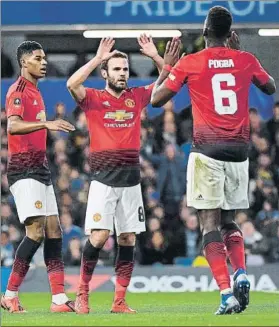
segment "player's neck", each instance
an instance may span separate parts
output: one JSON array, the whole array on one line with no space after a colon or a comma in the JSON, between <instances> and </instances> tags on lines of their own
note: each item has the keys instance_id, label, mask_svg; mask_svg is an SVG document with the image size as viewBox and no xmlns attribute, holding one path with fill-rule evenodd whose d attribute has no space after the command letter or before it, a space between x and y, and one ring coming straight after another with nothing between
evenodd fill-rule
<instances>
[{"instance_id":1,"label":"player's neck","mask_svg":"<svg viewBox=\"0 0 279 327\"><path fill-rule=\"evenodd\" d=\"M107 86L105 89L106 91L114 97L116 98L120 98L122 94L124 91L125 90L123 90L119 92L117 92Z\"/></svg>"},{"instance_id":2,"label":"player's neck","mask_svg":"<svg viewBox=\"0 0 279 327\"><path fill-rule=\"evenodd\" d=\"M33 84L37 87L38 81L37 79L32 76L32 75L27 72L26 73L23 69L21 72L21 76L32 83Z\"/></svg>"},{"instance_id":3,"label":"player's neck","mask_svg":"<svg viewBox=\"0 0 279 327\"><path fill-rule=\"evenodd\" d=\"M226 42L223 40L212 40L208 39L206 42L206 48L221 47L226 47Z\"/></svg>"}]
</instances>

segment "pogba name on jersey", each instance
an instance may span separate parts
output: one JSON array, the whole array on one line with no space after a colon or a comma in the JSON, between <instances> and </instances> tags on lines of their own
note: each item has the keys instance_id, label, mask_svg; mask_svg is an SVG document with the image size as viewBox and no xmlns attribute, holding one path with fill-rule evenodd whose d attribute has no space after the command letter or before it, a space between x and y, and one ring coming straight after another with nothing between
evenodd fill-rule
<instances>
[{"instance_id":1,"label":"pogba name on jersey","mask_svg":"<svg viewBox=\"0 0 279 327\"><path fill-rule=\"evenodd\" d=\"M208 67L211 68L233 68L235 66L233 61L232 59L220 60L212 60L212 59L208 61Z\"/></svg>"}]
</instances>

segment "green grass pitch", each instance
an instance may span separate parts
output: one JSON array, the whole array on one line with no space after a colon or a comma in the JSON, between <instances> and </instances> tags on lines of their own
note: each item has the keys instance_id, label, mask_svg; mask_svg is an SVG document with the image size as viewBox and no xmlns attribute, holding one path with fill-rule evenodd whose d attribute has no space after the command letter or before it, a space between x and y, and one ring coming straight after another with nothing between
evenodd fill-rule
<instances>
[{"instance_id":1,"label":"green grass pitch","mask_svg":"<svg viewBox=\"0 0 279 327\"><path fill-rule=\"evenodd\" d=\"M251 299L249 307L246 311L240 314L221 316L215 316L214 313L219 304L219 294L216 292L174 293L168 293L128 294L127 301L130 306L139 312L135 315L123 315L110 313L111 302L113 293L99 293L95 292L90 294L90 301L91 311L89 315L78 315L74 313L60 314L58 313L54 314L49 312L50 302L51 298L49 293L25 293L20 295L22 305L29 311L25 314L10 314L2 310L2 326L116 326L279 326L279 294L275 294L256 292L251 292ZM74 294L70 297L74 298Z\"/></svg>"}]
</instances>

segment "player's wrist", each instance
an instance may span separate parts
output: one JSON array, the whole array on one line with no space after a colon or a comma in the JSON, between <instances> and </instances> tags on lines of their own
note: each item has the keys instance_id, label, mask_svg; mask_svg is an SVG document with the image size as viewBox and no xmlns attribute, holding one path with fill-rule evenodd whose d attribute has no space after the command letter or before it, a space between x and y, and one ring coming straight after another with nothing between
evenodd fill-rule
<instances>
[{"instance_id":1,"label":"player's wrist","mask_svg":"<svg viewBox=\"0 0 279 327\"><path fill-rule=\"evenodd\" d=\"M100 55L96 55L94 59L101 63L103 60L103 59Z\"/></svg>"},{"instance_id":2,"label":"player's wrist","mask_svg":"<svg viewBox=\"0 0 279 327\"><path fill-rule=\"evenodd\" d=\"M172 68L173 68L172 65L168 64L164 64L163 66L163 70L170 72L171 72Z\"/></svg>"},{"instance_id":3,"label":"player's wrist","mask_svg":"<svg viewBox=\"0 0 279 327\"><path fill-rule=\"evenodd\" d=\"M159 59L160 57L160 55L158 53L151 57L152 60L155 61Z\"/></svg>"}]
</instances>

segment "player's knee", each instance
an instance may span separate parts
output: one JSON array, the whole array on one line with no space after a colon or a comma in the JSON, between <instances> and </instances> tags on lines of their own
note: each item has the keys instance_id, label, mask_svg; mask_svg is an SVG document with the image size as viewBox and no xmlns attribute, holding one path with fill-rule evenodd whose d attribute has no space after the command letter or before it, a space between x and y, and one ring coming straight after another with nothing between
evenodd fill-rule
<instances>
[{"instance_id":1,"label":"player's knee","mask_svg":"<svg viewBox=\"0 0 279 327\"><path fill-rule=\"evenodd\" d=\"M92 245L96 248L102 248L106 242L109 237L110 233L110 231L108 230L92 230L90 237L90 241Z\"/></svg>"},{"instance_id":2,"label":"player's knee","mask_svg":"<svg viewBox=\"0 0 279 327\"><path fill-rule=\"evenodd\" d=\"M45 232L45 236L48 238L62 238L62 230L60 225L55 225L57 226L52 226L52 228L48 227L46 227Z\"/></svg>"},{"instance_id":3,"label":"player's knee","mask_svg":"<svg viewBox=\"0 0 279 327\"><path fill-rule=\"evenodd\" d=\"M136 241L136 237L135 233L122 233L118 238L118 244L124 246L135 246Z\"/></svg>"},{"instance_id":4,"label":"player's knee","mask_svg":"<svg viewBox=\"0 0 279 327\"><path fill-rule=\"evenodd\" d=\"M44 230L44 226L37 226L33 228L27 227L26 228L26 233L27 237L28 237L33 240L39 243L41 243L43 240L45 235Z\"/></svg>"},{"instance_id":5,"label":"player's knee","mask_svg":"<svg viewBox=\"0 0 279 327\"><path fill-rule=\"evenodd\" d=\"M50 216L46 218L45 232L45 236L48 238L62 238L62 231L59 220L58 216Z\"/></svg>"},{"instance_id":6,"label":"player's knee","mask_svg":"<svg viewBox=\"0 0 279 327\"><path fill-rule=\"evenodd\" d=\"M202 232L203 235L214 231L218 231L220 226L220 210L218 209L212 209L208 210L198 210L198 214L200 223L200 228Z\"/></svg>"},{"instance_id":7,"label":"player's knee","mask_svg":"<svg viewBox=\"0 0 279 327\"><path fill-rule=\"evenodd\" d=\"M26 236L35 241L40 243L43 241L45 234L44 228L45 226L45 217L37 217L33 218L30 218L25 221L26 235Z\"/></svg>"}]
</instances>

